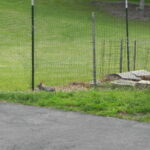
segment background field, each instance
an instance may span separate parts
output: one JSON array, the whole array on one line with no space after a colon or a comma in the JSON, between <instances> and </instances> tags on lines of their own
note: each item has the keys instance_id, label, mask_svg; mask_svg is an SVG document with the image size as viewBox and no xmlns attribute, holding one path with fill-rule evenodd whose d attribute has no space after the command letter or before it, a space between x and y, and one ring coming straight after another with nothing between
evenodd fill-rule
<instances>
[{"instance_id":1,"label":"background field","mask_svg":"<svg viewBox=\"0 0 150 150\"><path fill-rule=\"evenodd\" d=\"M89 0L80 0L76 1L70 0L37 0L36 3L36 77L36 85L41 81L49 85L63 85L73 81L92 81L92 43L91 34L91 12L96 11L97 33L96 32L97 40L97 75L99 80L104 75L108 73L113 73L119 71L120 40L124 39L124 58L126 58L125 43L125 22L124 18L113 17L99 7L91 4ZM9 0L5 1L0 1L0 40L1 38L0 47L0 90L26 90L30 89L31 83L31 23L30 8L30 0ZM149 69L149 52L150 48L149 43L150 28L149 30L150 22L147 21L130 20L130 32L131 64L133 67L133 44L134 40L137 40L137 69ZM126 59L124 59L124 70L126 70Z\"/></svg>"}]
</instances>

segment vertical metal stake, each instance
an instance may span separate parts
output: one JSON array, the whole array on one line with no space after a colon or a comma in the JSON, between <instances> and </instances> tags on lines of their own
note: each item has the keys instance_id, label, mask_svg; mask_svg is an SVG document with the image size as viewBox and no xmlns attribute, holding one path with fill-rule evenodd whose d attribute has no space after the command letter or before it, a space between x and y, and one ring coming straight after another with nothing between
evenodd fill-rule
<instances>
[{"instance_id":1,"label":"vertical metal stake","mask_svg":"<svg viewBox=\"0 0 150 150\"><path fill-rule=\"evenodd\" d=\"M128 14L128 0L125 0L126 16L126 33L127 47L127 68L129 72L130 70L130 54L129 41L129 27Z\"/></svg>"},{"instance_id":2,"label":"vertical metal stake","mask_svg":"<svg viewBox=\"0 0 150 150\"><path fill-rule=\"evenodd\" d=\"M34 88L35 82L35 61L34 63L35 59L34 53L35 51L35 29L34 25L35 27L34 14L34 0L31 0L31 13L32 17L31 15L32 29L32 36L31 34L32 38L32 89L34 92L35 86Z\"/></svg>"},{"instance_id":3,"label":"vertical metal stake","mask_svg":"<svg viewBox=\"0 0 150 150\"><path fill-rule=\"evenodd\" d=\"M136 59L137 47L137 43L135 39L134 44L134 64L133 69L136 70Z\"/></svg>"},{"instance_id":4,"label":"vertical metal stake","mask_svg":"<svg viewBox=\"0 0 150 150\"><path fill-rule=\"evenodd\" d=\"M95 12L92 12L92 37L93 43L92 41L93 45L93 83L96 88L97 85L97 78L96 73L97 75L96 70L96 21Z\"/></svg>"},{"instance_id":5,"label":"vertical metal stake","mask_svg":"<svg viewBox=\"0 0 150 150\"><path fill-rule=\"evenodd\" d=\"M123 40L121 40L120 45L120 73L122 73L122 70L123 66L122 68L123 60Z\"/></svg>"}]
</instances>

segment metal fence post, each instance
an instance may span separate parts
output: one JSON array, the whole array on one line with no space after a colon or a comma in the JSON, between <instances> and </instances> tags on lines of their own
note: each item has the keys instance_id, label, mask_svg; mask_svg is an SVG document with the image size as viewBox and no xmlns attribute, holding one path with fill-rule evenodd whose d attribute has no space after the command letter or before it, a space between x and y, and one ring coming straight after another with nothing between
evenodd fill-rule
<instances>
[{"instance_id":1,"label":"metal fence post","mask_svg":"<svg viewBox=\"0 0 150 150\"><path fill-rule=\"evenodd\" d=\"M35 82L35 55L34 57L35 49L35 26L34 13L35 9L34 11L34 0L31 0L31 15L32 29L32 36L31 34L32 38L32 86L31 84L33 92L35 88L35 86L34 88Z\"/></svg>"},{"instance_id":2,"label":"metal fence post","mask_svg":"<svg viewBox=\"0 0 150 150\"><path fill-rule=\"evenodd\" d=\"M93 83L96 88L97 85L97 78L96 73L97 75L96 68L96 21L95 12L92 12L92 39L93 43L92 41L93 45Z\"/></svg>"},{"instance_id":3,"label":"metal fence post","mask_svg":"<svg viewBox=\"0 0 150 150\"><path fill-rule=\"evenodd\" d=\"M122 72L123 66L122 68L123 62L123 40L121 40L120 43L120 73L122 73Z\"/></svg>"},{"instance_id":4,"label":"metal fence post","mask_svg":"<svg viewBox=\"0 0 150 150\"><path fill-rule=\"evenodd\" d=\"M136 70L136 55L137 47L137 43L135 39L134 44L134 64L133 69Z\"/></svg>"},{"instance_id":5,"label":"metal fence post","mask_svg":"<svg viewBox=\"0 0 150 150\"><path fill-rule=\"evenodd\" d=\"M128 0L125 0L125 4L126 14L126 33L127 47L127 68L129 72L130 70L130 53L129 40L129 27L128 14Z\"/></svg>"}]
</instances>

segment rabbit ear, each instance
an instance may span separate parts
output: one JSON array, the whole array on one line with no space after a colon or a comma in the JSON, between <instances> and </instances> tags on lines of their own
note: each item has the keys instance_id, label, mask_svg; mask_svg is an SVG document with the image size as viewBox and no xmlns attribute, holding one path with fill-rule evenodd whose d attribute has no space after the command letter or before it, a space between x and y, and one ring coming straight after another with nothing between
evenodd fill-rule
<instances>
[{"instance_id":1,"label":"rabbit ear","mask_svg":"<svg viewBox=\"0 0 150 150\"><path fill-rule=\"evenodd\" d=\"M44 83L44 81L42 79L40 83L42 86Z\"/></svg>"},{"instance_id":2,"label":"rabbit ear","mask_svg":"<svg viewBox=\"0 0 150 150\"><path fill-rule=\"evenodd\" d=\"M37 85L40 86L43 84L42 81Z\"/></svg>"},{"instance_id":3,"label":"rabbit ear","mask_svg":"<svg viewBox=\"0 0 150 150\"><path fill-rule=\"evenodd\" d=\"M40 83L41 84L44 82L41 80Z\"/></svg>"}]
</instances>

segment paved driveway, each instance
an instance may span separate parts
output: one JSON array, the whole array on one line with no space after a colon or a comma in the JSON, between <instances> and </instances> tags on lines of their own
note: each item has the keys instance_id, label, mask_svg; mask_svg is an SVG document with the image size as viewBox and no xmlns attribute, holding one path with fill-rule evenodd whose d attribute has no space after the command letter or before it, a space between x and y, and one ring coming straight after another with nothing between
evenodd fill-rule
<instances>
[{"instance_id":1,"label":"paved driveway","mask_svg":"<svg viewBox=\"0 0 150 150\"><path fill-rule=\"evenodd\" d=\"M71 112L67 112L49 109L12 104L0 103L0 150L150 150L150 124L140 123L131 121L121 120L113 118L108 118L82 114L78 113Z\"/></svg>"}]
</instances>

